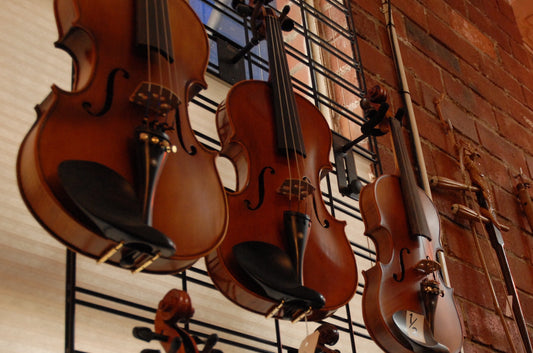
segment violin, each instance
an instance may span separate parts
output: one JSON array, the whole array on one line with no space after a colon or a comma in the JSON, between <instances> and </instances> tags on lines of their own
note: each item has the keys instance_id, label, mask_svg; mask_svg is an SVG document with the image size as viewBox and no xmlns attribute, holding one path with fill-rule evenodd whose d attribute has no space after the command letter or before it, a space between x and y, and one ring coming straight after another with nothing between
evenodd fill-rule
<instances>
[{"instance_id":1,"label":"violin","mask_svg":"<svg viewBox=\"0 0 533 353\"><path fill-rule=\"evenodd\" d=\"M219 105L216 117L218 132L222 146L221 153L233 163L237 176L236 190L228 193L229 221L227 234L222 244L206 258L208 272L216 287L229 299L245 309L271 317L296 321L303 319L317 320L328 316L351 299L357 287L357 272L354 254L344 232L345 222L334 219L325 208L320 189L320 175L330 169L329 154L332 137L327 122L317 108L306 99L293 91L283 41L282 30L290 30L294 24L287 16L289 8L285 7L280 16L272 8L265 6L261 0L249 4L254 40L266 40L270 65L268 82L253 80L241 81L231 88L224 102Z\"/></svg>"},{"instance_id":2,"label":"violin","mask_svg":"<svg viewBox=\"0 0 533 353\"><path fill-rule=\"evenodd\" d=\"M405 353L410 352L459 352L463 342L462 328L454 300L453 290L444 283L437 255L439 251L443 251L440 240L440 224L437 210L425 192L418 187L409 157L408 151L402 129L400 112L395 118L388 113L380 126L384 129L387 125L391 132L399 175L383 175L372 183L365 185L360 194L360 208L365 227L365 234L370 237L376 246L377 258L375 266L364 272L365 284L362 301L363 317L369 334L385 352ZM362 102L362 106L366 113L386 105L386 92L378 86L370 90Z\"/></svg>"},{"instance_id":3,"label":"violin","mask_svg":"<svg viewBox=\"0 0 533 353\"><path fill-rule=\"evenodd\" d=\"M22 143L18 155L17 176L22 197L35 218L58 240L78 253L137 272L143 270L152 273L176 273L190 266L199 258L207 254L222 241L227 225L227 201L215 164L216 154L203 146L197 141L190 125L187 106L192 97L207 85L204 78L208 60L208 40L202 23L185 0L150 1L146 0L110 2L106 0L54 0L54 7L59 36L55 45L73 57L73 80L71 93L54 85L48 97L36 107L38 117Z\"/></svg>"},{"instance_id":4,"label":"violin","mask_svg":"<svg viewBox=\"0 0 533 353\"><path fill-rule=\"evenodd\" d=\"M192 305L190 297L187 292L180 290L172 289L165 295L159 303L154 322L155 332L146 327L134 327L132 332L135 337L141 340L149 342L153 340L159 340L166 353L223 353L214 347L218 340L218 336L214 334L209 335L205 341L196 336L192 335L177 324L181 322L188 323L194 314L194 309ZM144 349L141 353L160 353L156 350ZM199 351L198 344L204 344L202 351Z\"/></svg>"}]
</instances>

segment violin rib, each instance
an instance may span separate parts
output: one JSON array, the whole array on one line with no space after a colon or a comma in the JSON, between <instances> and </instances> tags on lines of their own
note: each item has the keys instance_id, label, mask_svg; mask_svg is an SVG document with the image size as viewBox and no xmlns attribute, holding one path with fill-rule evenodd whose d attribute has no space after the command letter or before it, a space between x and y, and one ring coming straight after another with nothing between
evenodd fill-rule
<instances>
[{"instance_id":1,"label":"violin rib","mask_svg":"<svg viewBox=\"0 0 533 353\"><path fill-rule=\"evenodd\" d=\"M56 46L68 52L73 58L73 85L71 93L54 86L50 94L36 109L39 116L20 147L17 166L17 176L22 197L37 220L57 239L76 252L97 259L109 257L107 262L125 267L133 266L151 273L176 273L188 267L220 244L227 228L227 199L215 165L216 154L203 146L197 141L190 125L187 106L193 95L206 86L204 75L207 67L209 49L206 32L199 18L184 0L167 0L166 15L152 18L165 18L160 27L168 31L165 35L171 42L155 50L137 45L136 17L143 8L132 1L113 4L105 0L54 0L54 6L59 36ZM65 181L60 178L58 168L64 161L76 161L105 180L111 178L132 192L100 191L101 198L93 203L89 195L82 196L83 187L75 186L67 194ZM166 244L158 247L150 243L151 234L157 234ZM121 232L126 234L126 244L118 251L119 240ZM80 179L66 172L69 184L76 184ZM120 205L125 195L134 205ZM152 87L151 97L146 97L147 87ZM140 245L130 239L142 239ZM134 255L126 253L134 248Z\"/></svg>"}]
</instances>

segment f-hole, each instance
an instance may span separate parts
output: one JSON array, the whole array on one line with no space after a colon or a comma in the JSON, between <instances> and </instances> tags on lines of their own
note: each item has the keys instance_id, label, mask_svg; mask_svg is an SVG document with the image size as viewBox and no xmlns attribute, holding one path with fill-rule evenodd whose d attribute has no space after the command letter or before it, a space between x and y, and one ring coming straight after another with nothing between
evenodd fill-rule
<instances>
[{"instance_id":1,"label":"f-hole","mask_svg":"<svg viewBox=\"0 0 533 353\"><path fill-rule=\"evenodd\" d=\"M402 248L400 252L400 265L401 271L400 275L396 274L393 274L393 276L394 280L398 282L402 282L405 276L405 268L403 256L404 252L407 252L407 254L410 254L410 250L407 248Z\"/></svg>"},{"instance_id":2,"label":"f-hole","mask_svg":"<svg viewBox=\"0 0 533 353\"><path fill-rule=\"evenodd\" d=\"M111 107L113 99L114 93L114 87L115 77L117 73L121 72L124 79L129 79L130 75L127 71L121 68L114 68L108 76L106 90L106 96L105 100L104 105L100 111L96 112L91 111L92 105L90 102L86 101L82 102L82 106L90 115L99 117L107 113Z\"/></svg>"},{"instance_id":3,"label":"f-hole","mask_svg":"<svg viewBox=\"0 0 533 353\"><path fill-rule=\"evenodd\" d=\"M254 211L258 209L262 204L264 201L265 186L264 185L264 175L266 171L270 171L270 174L275 174L275 170L271 167L268 166L263 168L258 178L258 202L256 206L252 207L251 205L251 201L247 200L244 201L246 205L246 206L249 210Z\"/></svg>"}]
</instances>

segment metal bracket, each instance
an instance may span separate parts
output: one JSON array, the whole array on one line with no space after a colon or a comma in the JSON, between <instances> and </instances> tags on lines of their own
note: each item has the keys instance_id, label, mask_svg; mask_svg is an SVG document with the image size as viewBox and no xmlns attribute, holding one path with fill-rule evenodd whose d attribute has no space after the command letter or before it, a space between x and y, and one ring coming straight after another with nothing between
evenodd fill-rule
<instances>
[{"instance_id":1,"label":"metal bracket","mask_svg":"<svg viewBox=\"0 0 533 353\"><path fill-rule=\"evenodd\" d=\"M344 137L333 132L333 147L335 163L336 164L338 189L343 196L347 196L355 200L359 200L359 194L362 187L362 184L357 174L354 153L351 148L345 149L344 147L349 145L353 142Z\"/></svg>"},{"instance_id":2,"label":"metal bracket","mask_svg":"<svg viewBox=\"0 0 533 353\"><path fill-rule=\"evenodd\" d=\"M246 79L244 60L241 60L245 53L243 50L233 45L223 38L217 37L216 40L218 56L220 78L225 81L233 85L238 82Z\"/></svg>"}]
</instances>

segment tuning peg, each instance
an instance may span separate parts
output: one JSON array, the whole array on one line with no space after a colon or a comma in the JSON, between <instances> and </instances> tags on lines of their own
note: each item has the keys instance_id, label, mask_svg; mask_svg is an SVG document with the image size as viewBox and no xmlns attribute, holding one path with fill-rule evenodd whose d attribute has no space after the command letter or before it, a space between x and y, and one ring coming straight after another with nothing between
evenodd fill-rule
<instances>
[{"instance_id":1,"label":"tuning peg","mask_svg":"<svg viewBox=\"0 0 533 353\"><path fill-rule=\"evenodd\" d=\"M152 341L150 340L166 341L170 338L169 337L165 335L154 333L153 331L146 327L134 327L132 332L134 337L138 339L148 342Z\"/></svg>"},{"instance_id":2,"label":"tuning peg","mask_svg":"<svg viewBox=\"0 0 533 353\"><path fill-rule=\"evenodd\" d=\"M286 16L288 15L291 6L287 5L282 9L279 19L281 25L281 29L286 32L287 32L291 31L294 27L294 21Z\"/></svg>"},{"instance_id":3,"label":"tuning peg","mask_svg":"<svg viewBox=\"0 0 533 353\"><path fill-rule=\"evenodd\" d=\"M231 7L242 17L246 17L244 18L251 16L253 9L251 6L247 5L241 0L233 0L231 4Z\"/></svg>"}]
</instances>

